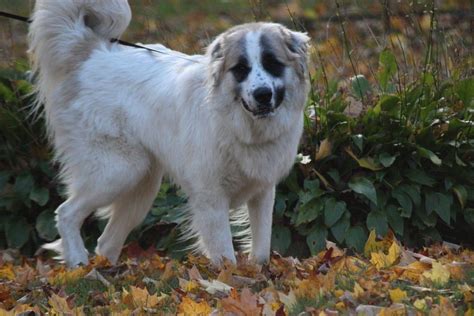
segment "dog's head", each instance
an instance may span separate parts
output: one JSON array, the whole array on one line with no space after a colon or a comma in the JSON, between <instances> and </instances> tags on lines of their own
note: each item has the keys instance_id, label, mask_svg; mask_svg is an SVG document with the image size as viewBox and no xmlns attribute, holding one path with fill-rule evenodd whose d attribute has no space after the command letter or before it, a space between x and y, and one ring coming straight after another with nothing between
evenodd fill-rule
<instances>
[{"instance_id":1,"label":"dog's head","mask_svg":"<svg viewBox=\"0 0 474 316\"><path fill-rule=\"evenodd\" d=\"M231 29L221 35L210 45L208 52L211 62L211 79L214 89L228 95L227 103L231 102L233 107L239 106L246 115L254 120L266 119L270 120L281 112L285 112L281 108L294 107L302 111L305 98L295 98L295 94L307 94L307 86L308 72L307 59L309 37L303 33L292 31L279 24L271 23L252 23L238 26Z\"/></svg>"}]
</instances>

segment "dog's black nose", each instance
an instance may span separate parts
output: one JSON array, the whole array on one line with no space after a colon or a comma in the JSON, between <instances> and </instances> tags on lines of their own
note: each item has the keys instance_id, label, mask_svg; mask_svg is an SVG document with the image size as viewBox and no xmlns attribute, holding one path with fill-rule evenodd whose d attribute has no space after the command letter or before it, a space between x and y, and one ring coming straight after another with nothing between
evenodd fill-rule
<instances>
[{"instance_id":1,"label":"dog's black nose","mask_svg":"<svg viewBox=\"0 0 474 316\"><path fill-rule=\"evenodd\" d=\"M272 99L272 91L270 88L264 87L260 87L262 88L258 88L253 92L253 96L255 99L259 104L259 105L263 105L268 106Z\"/></svg>"}]
</instances>

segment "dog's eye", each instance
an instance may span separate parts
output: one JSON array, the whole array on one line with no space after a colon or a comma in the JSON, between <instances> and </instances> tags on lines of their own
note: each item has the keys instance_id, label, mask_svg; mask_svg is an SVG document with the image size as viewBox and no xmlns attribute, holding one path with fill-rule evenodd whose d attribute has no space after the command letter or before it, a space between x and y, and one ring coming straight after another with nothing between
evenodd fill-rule
<instances>
[{"instance_id":1,"label":"dog's eye","mask_svg":"<svg viewBox=\"0 0 474 316\"><path fill-rule=\"evenodd\" d=\"M230 70L234 76L237 82L241 82L245 80L249 73L250 73L251 69L247 64L246 61L241 60L240 62L230 69Z\"/></svg>"},{"instance_id":2,"label":"dog's eye","mask_svg":"<svg viewBox=\"0 0 474 316\"><path fill-rule=\"evenodd\" d=\"M272 75L276 77L281 77L285 68L285 65L281 62L272 54L268 53L264 53L262 57L262 64L265 70Z\"/></svg>"}]
</instances>

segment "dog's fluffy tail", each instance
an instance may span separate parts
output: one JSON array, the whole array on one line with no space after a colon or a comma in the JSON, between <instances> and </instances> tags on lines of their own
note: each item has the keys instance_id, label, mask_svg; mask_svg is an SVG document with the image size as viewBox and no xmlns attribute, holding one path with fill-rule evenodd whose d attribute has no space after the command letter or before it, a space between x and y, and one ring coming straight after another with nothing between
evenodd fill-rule
<instances>
[{"instance_id":1,"label":"dog's fluffy tail","mask_svg":"<svg viewBox=\"0 0 474 316\"><path fill-rule=\"evenodd\" d=\"M131 18L131 11L127 0L37 0L32 18L33 20L30 26L29 43L32 68L39 81L40 102L46 101L49 89L53 88L55 83L60 82L73 71L79 67L81 63L87 59L94 48L109 41L113 38L117 38L126 30Z\"/></svg>"}]
</instances>

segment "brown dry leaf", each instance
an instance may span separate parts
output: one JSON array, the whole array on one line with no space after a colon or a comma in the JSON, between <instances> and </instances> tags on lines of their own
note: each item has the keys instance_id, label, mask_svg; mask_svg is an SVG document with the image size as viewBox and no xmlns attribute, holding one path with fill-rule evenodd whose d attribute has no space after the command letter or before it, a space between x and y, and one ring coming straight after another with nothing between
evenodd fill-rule
<instances>
[{"instance_id":1,"label":"brown dry leaf","mask_svg":"<svg viewBox=\"0 0 474 316\"><path fill-rule=\"evenodd\" d=\"M456 314L456 310L452 302L447 298L443 296L440 296L439 299L440 300L439 305L432 309L430 313L430 315L435 316L455 316Z\"/></svg>"},{"instance_id":2,"label":"brown dry leaf","mask_svg":"<svg viewBox=\"0 0 474 316\"><path fill-rule=\"evenodd\" d=\"M172 261L170 261L165 265L165 269L161 277L162 282L163 281L166 281L175 276L174 266L174 262Z\"/></svg>"},{"instance_id":3,"label":"brown dry leaf","mask_svg":"<svg viewBox=\"0 0 474 316\"><path fill-rule=\"evenodd\" d=\"M407 315L407 309L405 305L400 303L395 303L388 307L381 310L379 316L402 316Z\"/></svg>"},{"instance_id":4,"label":"brown dry leaf","mask_svg":"<svg viewBox=\"0 0 474 316\"><path fill-rule=\"evenodd\" d=\"M447 265L447 269L449 270L451 277L451 279L461 281L462 279L463 281L466 276L466 268L470 265L462 263L455 262Z\"/></svg>"},{"instance_id":5,"label":"brown dry leaf","mask_svg":"<svg viewBox=\"0 0 474 316\"><path fill-rule=\"evenodd\" d=\"M317 161L325 158L330 155L331 155L332 151L332 144L330 140L326 138L321 143L318 150L315 154L315 160Z\"/></svg>"},{"instance_id":6,"label":"brown dry leaf","mask_svg":"<svg viewBox=\"0 0 474 316\"><path fill-rule=\"evenodd\" d=\"M82 307L70 308L66 298L65 298L53 293L48 302L51 307L50 311L51 315L64 316L73 316L71 315L78 316L85 316L84 312Z\"/></svg>"},{"instance_id":7,"label":"brown dry leaf","mask_svg":"<svg viewBox=\"0 0 474 316\"><path fill-rule=\"evenodd\" d=\"M347 107L344 109L343 113L347 116L355 118L360 116L364 109L363 103L355 98L351 96L349 96L345 99L348 103Z\"/></svg>"},{"instance_id":8,"label":"brown dry leaf","mask_svg":"<svg viewBox=\"0 0 474 316\"><path fill-rule=\"evenodd\" d=\"M161 270L165 268L165 264L162 259L159 255L154 255L150 260L150 267L157 270Z\"/></svg>"},{"instance_id":9,"label":"brown dry leaf","mask_svg":"<svg viewBox=\"0 0 474 316\"><path fill-rule=\"evenodd\" d=\"M338 247L337 247L336 243L326 240L326 249L328 250L332 248L331 258L343 256L345 253L346 252L342 250Z\"/></svg>"},{"instance_id":10,"label":"brown dry leaf","mask_svg":"<svg viewBox=\"0 0 474 316\"><path fill-rule=\"evenodd\" d=\"M350 273L358 273L363 269L367 267L367 264L363 261L355 257L349 257L349 256L343 258L334 264L333 269L338 272L344 271L343 272L347 271Z\"/></svg>"},{"instance_id":11,"label":"brown dry leaf","mask_svg":"<svg viewBox=\"0 0 474 316\"><path fill-rule=\"evenodd\" d=\"M142 289L137 287L131 286L130 287L130 292L124 290L125 295L130 295L133 303L134 307L139 308L152 308L156 307L163 298L164 297L158 297L156 294L150 295L147 289L146 288Z\"/></svg>"},{"instance_id":12,"label":"brown dry leaf","mask_svg":"<svg viewBox=\"0 0 474 316\"><path fill-rule=\"evenodd\" d=\"M10 288L7 284L0 283L0 302L1 302L5 301L11 297L11 293Z\"/></svg>"},{"instance_id":13,"label":"brown dry leaf","mask_svg":"<svg viewBox=\"0 0 474 316\"><path fill-rule=\"evenodd\" d=\"M20 305L16 305L13 309L9 311L3 310L5 309L0 308L0 316L7 316L26 315L31 315L33 312L33 315L37 316L42 315L39 307L37 306L32 307L28 305L24 304Z\"/></svg>"},{"instance_id":14,"label":"brown dry leaf","mask_svg":"<svg viewBox=\"0 0 474 316\"><path fill-rule=\"evenodd\" d=\"M196 280L194 281L202 280L203 278L200 273L196 266L194 264L193 267L190 269L188 269L188 273L190 280Z\"/></svg>"},{"instance_id":15,"label":"brown dry leaf","mask_svg":"<svg viewBox=\"0 0 474 316\"><path fill-rule=\"evenodd\" d=\"M24 286L29 285L27 284L34 280L37 274L35 269L34 269L27 264L23 265L25 266L19 267L14 271L16 275L15 280L16 282Z\"/></svg>"},{"instance_id":16,"label":"brown dry leaf","mask_svg":"<svg viewBox=\"0 0 474 316\"><path fill-rule=\"evenodd\" d=\"M321 287L321 281L319 277L319 275L311 275L310 278L302 280L297 280L296 283L296 287L294 288L294 292L297 297L302 297L311 298L318 294Z\"/></svg>"},{"instance_id":17,"label":"brown dry leaf","mask_svg":"<svg viewBox=\"0 0 474 316\"><path fill-rule=\"evenodd\" d=\"M50 275L51 267L47 264L45 264L42 260L38 259L36 261L36 269L38 273L39 276L44 277L48 277L49 273Z\"/></svg>"},{"instance_id":18,"label":"brown dry leaf","mask_svg":"<svg viewBox=\"0 0 474 316\"><path fill-rule=\"evenodd\" d=\"M240 297L234 289L229 297L221 300L222 307L225 312L233 313L236 315L243 315L247 316L260 315L261 313L261 307L258 306L258 296L252 293L248 288L243 288Z\"/></svg>"},{"instance_id":19,"label":"brown dry leaf","mask_svg":"<svg viewBox=\"0 0 474 316\"><path fill-rule=\"evenodd\" d=\"M104 268L112 266L108 258L104 256L96 255L98 256L94 256L90 261L90 266L91 266L95 268Z\"/></svg>"},{"instance_id":20,"label":"brown dry leaf","mask_svg":"<svg viewBox=\"0 0 474 316\"><path fill-rule=\"evenodd\" d=\"M208 303L205 301L198 303L186 296L184 297L183 297L182 301L178 308L179 312L178 316L179 315L183 315L185 316L192 315L200 315L206 316L210 314L211 314L212 310Z\"/></svg>"},{"instance_id":21,"label":"brown dry leaf","mask_svg":"<svg viewBox=\"0 0 474 316\"><path fill-rule=\"evenodd\" d=\"M231 286L232 286L236 285L234 284L233 273L235 272L236 268L234 265L228 265L226 263L217 277L217 280Z\"/></svg>"}]
</instances>

